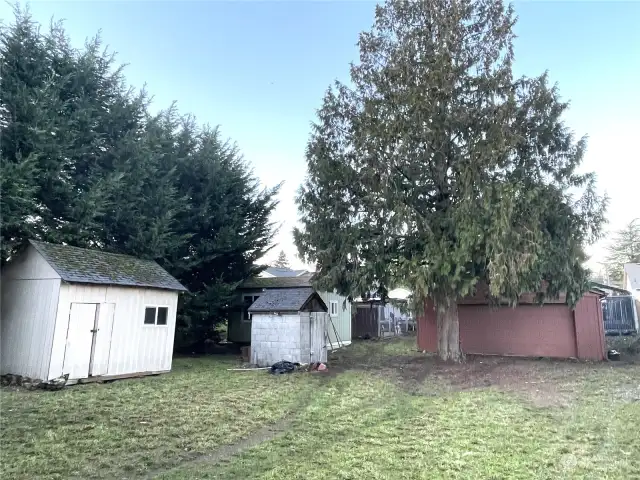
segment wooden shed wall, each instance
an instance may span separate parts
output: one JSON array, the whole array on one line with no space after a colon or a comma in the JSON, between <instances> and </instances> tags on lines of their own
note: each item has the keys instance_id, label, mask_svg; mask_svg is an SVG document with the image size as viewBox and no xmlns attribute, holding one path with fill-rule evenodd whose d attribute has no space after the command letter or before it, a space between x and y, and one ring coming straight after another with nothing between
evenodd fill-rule
<instances>
[{"instance_id":1,"label":"wooden shed wall","mask_svg":"<svg viewBox=\"0 0 640 480\"><path fill-rule=\"evenodd\" d=\"M574 312L565 304L555 302L542 305L522 304L514 308L507 306L496 307L478 303L471 299L459 303L460 339L463 352L473 354L492 354L522 356L540 356L565 358L574 357L593 360L603 360L606 356L601 308L598 296L593 294L587 294L578 303ZM425 312L418 317L418 345L420 349L432 352L437 351L437 339L436 318L433 303L429 301L425 306Z\"/></svg>"},{"instance_id":2,"label":"wooden shed wall","mask_svg":"<svg viewBox=\"0 0 640 480\"><path fill-rule=\"evenodd\" d=\"M29 246L25 252L3 270L0 282L1 286L0 339L0 365L2 374L11 373L36 378L45 379L48 373L59 293L61 282L59 276L33 247Z\"/></svg>"},{"instance_id":3,"label":"wooden shed wall","mask_svg":"<svg viewBox=\"0 0 640 480\"><path fill-rule=\"evenodd\" d=\"M54 378L65 373L63 369L71 303L87 303L98 304L100 310L114 309L112 329L108 334L108 338L97 336L96 341L109 343L108 364L105 376L116 376L140 373L163 372L171 369L175 329L178 292L156 289L76 284L63 284L61 289L51 359L49 378ZM167 325L144 325L145 310L147 306L168 306Z\"/></svg>"}]
</instances>

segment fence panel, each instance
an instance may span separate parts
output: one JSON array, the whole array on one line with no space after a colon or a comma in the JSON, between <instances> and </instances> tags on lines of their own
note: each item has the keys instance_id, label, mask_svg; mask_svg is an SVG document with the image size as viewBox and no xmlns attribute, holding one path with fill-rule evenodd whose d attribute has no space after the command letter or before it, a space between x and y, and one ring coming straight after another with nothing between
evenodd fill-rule
<instances>
[{"instance_id":1,"label":"fence panel","mask_svg":"<svg viewBox=\"0 0 640 480\"><path fill-rule=\"evenodd\" d=\"M618 296L609 296L601 300L604 320L605 332L608 335L625 335L636 334L635 313L635 306L633 297L629 295L622 295Z\"/></svg>"}]
</instances>

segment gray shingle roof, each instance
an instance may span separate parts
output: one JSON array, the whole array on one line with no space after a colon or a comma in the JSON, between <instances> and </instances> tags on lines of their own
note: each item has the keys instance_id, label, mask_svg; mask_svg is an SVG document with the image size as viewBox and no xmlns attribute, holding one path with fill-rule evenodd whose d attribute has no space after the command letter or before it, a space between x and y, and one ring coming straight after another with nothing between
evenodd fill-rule
<instances>
[{"instance_id":1,"label":"gray shingle roof","mask_svg":"<svg viewBox=\"0 0 640 480\"><path fill-rule=\"evenodd\" d=\"M63 281L76 283L102 284L145 287L182 291L188 290L154 261L140 259L125 255L116 254L64 245L53 244L30 240L28 241L60 276Z\"/></svg>"},{"instance_id":2,"label":"gray shingle roof","mask_svg":"<svg viewBox=\"0 0 640 480\"><path fill-rule=\"evenodd\" d=\"M249 307L248 311L252 313L261 312L297 312L301 310L311 297L315 296L326 311L326 306L320 297L312 287L305 288L281 289L268 290L260 295L260 297Z\"/></svg>"},{"instance_id":3,"label":"gray shingle roof","mask_svg":"<svg viewBox=\"0 0 640 480\"><path fill-rule=\"evenodd\" d=\"M311 285L310 280L312 275L308 274L296 277L254 277L247 280L240 286L240 288L247 289L260 289L265 288L269 289L274 288L293 288L310 287Z\"/></svg>"},{"instance_id":4,"label":"gray shingle roof","mask_svg":"<svg viewBox=\"0 0 640 480\"><path fill-rule=\"evenodd\" d=\"M307 272L306 270L293 270L289 268L269 267L264 271L270 274L277 277L296 277Z\"/></svg>"}]
</instances>

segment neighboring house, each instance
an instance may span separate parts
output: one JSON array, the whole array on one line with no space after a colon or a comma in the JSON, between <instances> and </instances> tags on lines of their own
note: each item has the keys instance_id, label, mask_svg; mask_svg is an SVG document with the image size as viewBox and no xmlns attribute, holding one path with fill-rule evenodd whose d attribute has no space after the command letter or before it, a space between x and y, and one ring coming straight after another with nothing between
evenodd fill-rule
<instances>
[{"instance_id":1,"label":"neighboring house","mask_svg":"<svg viewBox=\"0 0 640 480\"><path fill-rule=\"evenodd\" d=\"M640 264L636 263L628 263L624 265L623 280L623 288L628 291L638 300L640 300Z\"/></svg>"},{"instance_id":2,"label":"neighboring house","mask_svg":"<svg viewBox=\"0 0 640 480\"><path fill-rule=\"evenodd\" d=\"M187 290L154 261L61 245L30 241L26 249L9 262L2 272L1 334L1 374L14 374L47 380L68 374L70 384L85 379L114 378L171 371L178 293Z\"/></svg>"},{"instance_id":3,"label":"neighboring house","mask_svg":"<svg viewBox=\"0 0 640 480\"><path fill-rule=\"evenodd\" d=\"M263 278L284 277L296 277L308 274L310 273L306 270L293 270L288 268L276 267L269 267L263 271L258 276Z\"/></svg>"},{"instance_id":4,"label":"neighboring house","mask_svg":"<svg viewBox=\"0 0 640 480\"><path fill-rule=\"evenodd\" d=\"M304 272L296 276L290 275L291 270L283 269L271 269L271 274L276 271L285 275L256 277L247 280L237 290L237 296L229 316L227 337L229 341L244 344L251 344L251 330L252 320L249 308L263 293L270 290L310 288L312 273ZM351 304L346 298L335 293L320 291L319 295L327 307L330 319L327 326L328 334L326 345L330 349L351 343Z\"/></svg>"},{"instance_id":5,"label":"neighboring house","mask_svg":"<svg viewBox=\"0 0 640 480\"><path fill-rule=\"evenodd\" d=\"M316 291L310 287L265 290L248 309L251 319L251 362L261 367L271 365L282 360L301 363L327 362L327 350L326 339L328 323L327 307Z\"/></svg>"}]
</instances>

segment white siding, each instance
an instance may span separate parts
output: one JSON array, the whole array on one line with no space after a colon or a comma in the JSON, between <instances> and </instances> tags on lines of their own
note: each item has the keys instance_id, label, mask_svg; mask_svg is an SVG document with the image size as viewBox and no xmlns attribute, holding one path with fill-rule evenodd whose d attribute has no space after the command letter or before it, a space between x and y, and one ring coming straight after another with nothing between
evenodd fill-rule
<instances>
[{"instance_id":1,"label":"white siding","mask_svg":"<svg viewBox=\"0 0 640 480\"><path fill-rule=\"evenodd\" d=\"M309 330L308 325L304 330L306 337L303 346L301 322L309 323L308 314L301 314L307 317L302 319L300 314L274 314L254 313L252 317L251 340L251 363L264 367L269 366L279 361L284 360L292 362L309 363Z\"/></svg>"},{"instance_id":2,"label":"white siding","mask_svg":"<svg viewBox=\"0 0 640 480\"><path fill-rule=\"evenodd\" d=\"M60 288L60 277L31 245L26 250L15 258L2 270L1 287L0 338L0 365L2 374L10 373L42 379L46 377L49 365L49 356L52 348L54 325L56 313L58 293Z\"/></svg>"},{"instance_id":3,"label":"white siding","mask_svg":"<svg viewBox=\"0 0 640 480\"><path fill-rule=\"evenodd\" d=\"M46 380L52 346L58 296L61 283L59 279L28 280L18 280L5 278L3 274L1 282L2 295L1 302L0 356L1 374L10 373Z\"/></svg>"},{"instance_id":4,"label":"white siding","mask_svg":"<svg viewBox=\"0 0 640 480\"><path fill-rule=\"evenodd\" d=\"M28 280L35 279L39 280L52 279L60 279L60 277L41 255L37 251L33 246L29 245L24 252L10 262L8 266L2 271L2 280L15 279Z\"/></svg>"},{"instance_id":5,"label":"white siding","mask_svg":"<svg viewBox=\"0 0 640 480\"><path fill-rule=\"evenodd\" d=\"M98 303L102 312L114 308L107 372L103 375L123 375L136 373L169 371L171 367L175 328L178 293L173 291L127 287L99 286L72 284L63 284L60 295L49 377L54 378L65 373L63 369L70 307L71 303ZM152 325L144 325L144 312L146 306L168 306L167 326ZM104 343L99 347L104 353ZM107 341L104 335L101 340ZM99 331L97 339L101 337Z\"/></svg>"},{"instance_id":6,"label":"white siding","mask_svg":"<svg viewBox=\"0 0 640 480\"><path fill-rule=\"evenodd\" d=\"M327 342L327 346L334 349L338 347L338 339L332 325L335 326L341 344L347 345L351 343L351 303L347 300L345 303L346 298L335 293L329 292L318 292L330 311L332 301L338 302L338 312L337 316L330 317L330 321L327 326L330 342Z\"/></svg>"}]
</instances>

